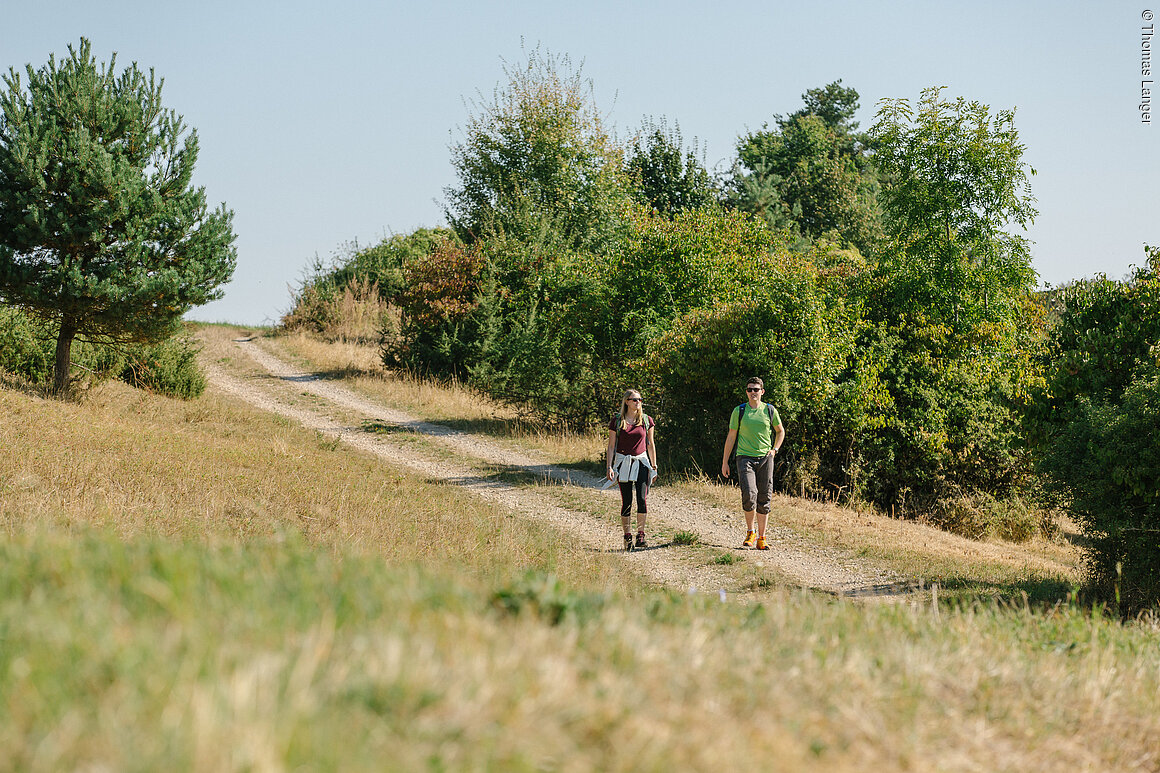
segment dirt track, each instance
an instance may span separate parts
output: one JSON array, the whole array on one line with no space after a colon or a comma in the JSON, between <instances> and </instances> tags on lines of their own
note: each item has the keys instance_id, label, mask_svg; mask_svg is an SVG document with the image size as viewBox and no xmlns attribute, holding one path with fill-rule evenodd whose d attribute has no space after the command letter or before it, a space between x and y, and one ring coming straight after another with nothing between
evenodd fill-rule
<instances>
[{"instance_id":1,"label":"dirt track","mask_svg":"<svg viewBox=\"0 0 1160 773\"><path fill-rule=\"evenodd\" d=\"M486 438L420 420L400 410L372 401L338 384L296 368L273 354L264 340L243 338L232 341L240 355L258 366L263 375L254 378L252 369L234 369L223 363L206 363L205 370L212 387L402 467L435 480L451 483L530 518L546 519L581 548L621 553L617 489L600 490L604 480L573 470L554 466L528 453L512 451ZM666 492L662 485L649 493L649 532L697 534L700 544L731 551L762 573L775 572L785 581L838 595L865 598L894 598L909 594L909 582L841 552L809 545L789 530L772 525L767 534L770 551L737 550L743 523L739 512L719 508ZM652 581L671 589L737 592L737 572L703 560L692 560L689 552L664 543L623 556ZM606 498L606 515L559 505L552 491L568 485L573 495ZM479 464L530 473L543 482L533 487L511 485L479 472ZM409 433L383 433L368 429L368 425L399 427ZM416 435L427 441L423 445L410 442Z\"/></svg>"}]
</instances>

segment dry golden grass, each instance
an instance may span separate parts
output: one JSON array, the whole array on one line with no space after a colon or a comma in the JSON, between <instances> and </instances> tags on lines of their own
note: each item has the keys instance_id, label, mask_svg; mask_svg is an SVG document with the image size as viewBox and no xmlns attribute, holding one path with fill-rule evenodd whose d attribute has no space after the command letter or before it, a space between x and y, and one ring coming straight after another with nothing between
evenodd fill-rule
<instances>
[{"instance_id":1,"label":"dry golden grass","mask_svg":"<svg viewBox=\"0 0 1160 773\"><path fill-rule=\"evenodd\" d=\"M1066 597L1072 588L1082 584L1083 553L1078 544L1082 541L1072 524L1064 518L1059 539L1037 538L1016 544L999 540L979 541L952 534L917 521L893 518L867 509L853 509L831 503L778 495L771 510L771 523L788 527L821 545L842 549L910 577L922 577L959 596L1009 596L1027 593L1033 600L1052 602ZM737 489L705 480L687 479L674 485L676 490L700 500L727 507L737 506Z\"/></svg>"},{"instance_id":2,"label":"dry golden grass","mask_svg":"<svg viewBox=\"0 0 1160 773\"><path fill-rule=\"evenodd\" d=\"M585 553L574 556L541 530L455 488L429 484L418 477L386 468L379 462L294 425L212 393L188 403L151 395L111 382L80 403L61 402L0 390L0 527L11 532L37 525L88 525L111 529L124 536L145 535L218 541L270 537L285 529L300 531L310 542L345 552L368 552L393 560L457 566L490 571L496 568L494 552L475 553L480 544L503 546L504 562L515 556L510 572L521 566L552 566L568 577L602 576L619 585L626 580L616 564ZM484 564L476 568L461 556L478 557ZM454 539L460 548L449 555L446 541Z\"/></svg>"},{"instance_id":3,"label":"dry golden grass","mask_svg":"<svg viewBox=\"0 0 1160 773\"><path fill-rule=\"evenodd\" d=\"M372 343L378 340L385 321L391 316L397 325L397 310L390 306L380 297L378 284L368 279L356 279L343 288L342 293L335 293L332 289L327 292L320 292L317 285L306 286L295 300L294 308L281 319L281 325L288 329L310 329L329 341L353 341Z\"/></svg>"},{"instance_id":4,"label":"dry golden grass","mask_svg":"<svg viewBox=\"0 0 1160 773\"><path fill-rule=\"evenodd\" d=\"M556 432L518 415L512 408L496 403L455 381L440 383L405 373L388 372L383 369L376 347L347 341L328 342L303 332L262 338L261 344L270 346L277 353L306 368L344 378L344 384L364 395L410 412L422 418L485 434L498 439L516 441L521 446L542 451L561 464L577 463L597 458L603 453L606 434L600 433ZM212 333L216 342L229 338L229 330Z\"/></svg>"}]
</instances>

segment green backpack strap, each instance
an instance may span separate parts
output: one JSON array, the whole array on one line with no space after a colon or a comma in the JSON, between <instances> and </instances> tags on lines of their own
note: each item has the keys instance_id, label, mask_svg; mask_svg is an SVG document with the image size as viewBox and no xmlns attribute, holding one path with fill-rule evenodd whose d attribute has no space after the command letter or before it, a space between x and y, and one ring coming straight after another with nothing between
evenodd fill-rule
<instances>
[{"instance_id":1,"label":"green backpack strap","mask_svg":"<svg viewBox=\"0 0 1160 773\"><path fill-rule=\"evenodd\" d=\"M650 416L644 413L644 427L647 432L655 423ZM619 425L617 430L618 436L622 428Z\"/></svg>"}]
</instances>

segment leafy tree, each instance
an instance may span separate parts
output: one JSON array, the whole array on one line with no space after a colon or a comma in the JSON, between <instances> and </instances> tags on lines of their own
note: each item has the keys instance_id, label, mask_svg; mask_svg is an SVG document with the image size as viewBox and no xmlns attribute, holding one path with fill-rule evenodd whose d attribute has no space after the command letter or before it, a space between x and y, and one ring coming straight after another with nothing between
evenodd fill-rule
<instances>
[{"instance_id":1,"label":"leafy tree","mask_svg":"<svg viewBox=\"0 0 1160 773\"><path fill-rule=\"evenodd\" d=\"M231 277L236 262L231 212L223 207L209 213L203 189L189 185L198 150L196 132L187 133L181 117L161 104L162 81L131 66L117 76L114 56L106 66L95 62L89 41L82 38L78 50L70 46L68 59L58 63L53 57L38 71L27 65L27 90L19 74L10 68L0 102L0 298L58 325L53 388L58 394L67 390L72 342L77 337L106 342L155 342L172 335L186 310L220 297L219 287Z\"/></svg>"},{"instance_id":2,"label":"leafy tree","mask_svg":"<svg viewBox=\"0 0 1160 773\"><path fill-rule=\"evenodd\" d=\"M445 373L466 374L471 384L517 406L535 403L538 410L569 421L592 410L596 344L587 330L563 322L575 307L589 305L626 233L632 199L621 151L604 129L592 99L591 85L567 59L535 49L521 67L504 66L507 83L497 88L491 101L476 103L463 140L450 149L459 184L447 189L447 218L464 246L437 249L407 274L423 297L408 289L399 295L404 313L399 333L385 349L385 359ZM447 265L460 273L455 281L427 276Z\"/></svg>"},{"instance_id":3,"label":"leafy tree","mask_svg":"<svg viewBox=\"0 0 1160 773\"><path fill-rule=\"evenodd\" d=\"M882 503L907 502L923 509L945 498L981 491L1007 496L1026 478L1026 465L1019 447L1019 414L1040 374L1035 355L1041 339L1042 315L1029 296L1035 281L1026 240L1004 229L1030 224L1035 213L1012 111L1001 111L992 117L988 107L977 102L940 100L941 89L927 89L915 112L905 99L884 100L872 130L883 180L881 197L887 217L887 241L878 257L870 313L893 354L884 374L896 411L871 452L878 465L874 498Z\"/></svg>"},{"instance_id":4,"label":"leafy tree","mask_svg":"<svg viewBox=\"0 0 1160 773\"><path fill-rule=\"evenodd\" d=\"M911 296L919 296L933 318L961 332L974 327L986 318L1009 316L1035 282L1027 239L1004 229L1025 229L1037 215L1012 109L991 116L989 106L959 97L953 103L941 100L941 88L924 89L916 112L905 99L883 100L871 132L876 144L876 161L886 178L880 197L887 214L887 229L892 245L883 255L890 271L903 281L894 284L898 290Z\"/></svg>"},{"instance_id":5,"label":"leafy tree","mask_svg":"<svg viewBox=\"0 0 1160 773\"><path fill-rule=\"evenodd\" d=\"M794 121L809 115L817 116L833 131L848 142L848 154L854 155L858 124L853 118L859 106L859 95L855 89L841 86L841 78L821 88L809 89L802 96L804 107L784 119L777 117L778 124L783 130Z\"/></svg>"},{"instance_id":6,"label":"leafy tree","mask_svg":"<svg viewBox=\"0 0 1160 773\"><path fill-rule=\"evenodd\" d=\"M757 158L748 163L740 161L735 162L723 184L724 202L727 207L751 214L773 231L783 233L794 239L800 234L796 219L801 213L800 206L795 208L783 198L782 189L784 178L775 172L772 165L763 159Z\"/></svg>"},{"instance_id":7,"label":"leafy tree","mask_svg":"<svg viewBox=\"0 0 1160 773\"><path fill-rule=\"evenodd\" d=\"M792 220L797 231L809 242L830 234L872 255L881 237L880 217L876 201L877 180L860 135L854 134L857 124L852 119L858 104L856 90L841 88L839 80L822 89L812 89L802 96L807 106L788 117L775 116L776 126L743 136L738 143L738 168L734 173L731 199L737 207L763 216L775 228L783 220Z\"/></svg>"},{"instance_id":8,"label":"leafy tree","mask_svg":"<svg viewBox=\"0 0 1160 773\"><path fill-rule=\"evenodd\" d=\"M715 202L715 190L708 172L692 151L683 151L679 127L669 133L664 125L646 122L640 135L632 140L626 168L631 178L634 197L641 203L662 214L670 214L711 205Z\"/></svg>"},{"instance_id":9,"label":"leafy tree","mask_svg":"<svg viewBox=\"0 0 1160 773\"><path fill-rule=\"evenodd\" d=\"M591 95L591 85L567 59L534 49L523 67L503 67L509 83L496 89L490 102L475 105L478 112L470 118L463 141L452 146L452 163L460 181L447 189L446 215L453 228L465 242L496 235L518 244L538 243L550 249L604 249L615 232L620 208L628 193L620 152L604 129Z\"/></svg>"}]
</instances>

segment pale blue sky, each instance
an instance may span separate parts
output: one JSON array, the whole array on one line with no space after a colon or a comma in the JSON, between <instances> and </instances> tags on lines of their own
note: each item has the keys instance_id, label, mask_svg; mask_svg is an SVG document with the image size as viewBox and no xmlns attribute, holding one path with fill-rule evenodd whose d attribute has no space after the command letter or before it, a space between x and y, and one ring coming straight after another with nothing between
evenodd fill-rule
<instances>
[{"instance_id":1,"label":"pale blue sky","mask_svg":"<svg viewBox=\"0 0 1160 773\"><path fill-rule=\"evenodd\" d=\"M1040 281L1055 284L1101 271L1118 278L1143 259L1142 243L1160 243L1159 127L1140 121L1142 15L1149 2L794 2L722 0L715 2L424 2L218 2L38 0L6 3L0 19L0 68L40 65L86 35L103 62L115 51L122 66L134 61L165 78L164 101L198 131L202 146L195 181L234 210L239 254L237 271L222 300L192 311L190 318L252 324L273 323L290 307L290 290L317 256L326 260L345 242L373 243L385 235L442 224L443 189L455 181L448 149L469 114L464 101L502 81L502 59L519 63L524 45L570 56L593 82L597 105L619 137L628 137L647 115L679 124L684 137L700 139L709 168L728 165L738 136L800 106L803 91L840 79L861 94L861 127L869 127L879 98L918 98L923 87L938 85L997 109L1014 107L1028 163L1039 172L1031 181L1040 213L1029 233Z\"/></svg>"}]
</instances>

